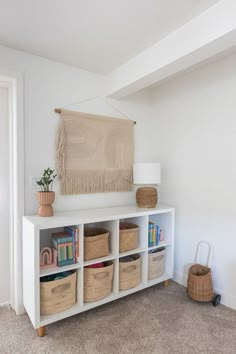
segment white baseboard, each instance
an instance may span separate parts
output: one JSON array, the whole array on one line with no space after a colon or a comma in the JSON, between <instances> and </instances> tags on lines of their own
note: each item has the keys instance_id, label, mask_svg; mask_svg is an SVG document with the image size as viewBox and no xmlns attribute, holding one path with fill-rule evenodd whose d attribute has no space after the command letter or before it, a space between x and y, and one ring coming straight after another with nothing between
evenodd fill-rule
<instances>
[{"instance_id":1,"label":"white baseboard","mask_svg":"<svg viewBox=\"0 0 236 354\"><path fill-rule=\"evenodd\" d=\"M0 307L9 307L10 309L10 305L9 302L3 302L5 303L0 303Z\"/></svg>"},{"instance_id":2,"label":"white baseboard","mask_svg":"<svg viewBox=\"0 0 236 354\"><path fill-rule=\"evenodd\" d=\"M233 309L236 310L236 296L229 294L220 289L218 289L214 288L214 293L222 295L221 296L221 304ZM177 283L186 287L187 285L187 281L188 275L187 273L183 273L176 271L174 274L174 281L178 282Z\"/></svg>"}]
</instances>

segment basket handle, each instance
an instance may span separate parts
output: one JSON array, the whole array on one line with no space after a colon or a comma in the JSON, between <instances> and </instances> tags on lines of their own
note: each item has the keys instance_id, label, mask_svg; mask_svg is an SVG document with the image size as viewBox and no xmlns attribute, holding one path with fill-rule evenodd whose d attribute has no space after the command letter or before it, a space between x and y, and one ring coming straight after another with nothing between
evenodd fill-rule
<instances>
[{"instance_id":1,"label":"basket handle","mask_svg":"<svg viewBox=\"0 0 236 354\"><path fill-rule=\"evenodd\" d=\"M69 287L70 289L70 283L66 283L68 284L63 284L56 287L51 290L52 294L58 294L68 289Z\"/></svg>"},{"instance_id":2,"label":"basket handle","mask_svg":"<svg viewBox=\"0 0 236 354\"><path fill-rule=\"evenodd\" d=\"M195 263L199 264L198 263L199 256L200 250L200 245L202 244L206 244L208 247L208 253L206 265L208 268L210 265L211 253L212 249L211 244L209 242L201 240L197 245L195 260Z\"/></svg>"},{"instance_id":3,"label":"basket handle","mask_svg":"<svg viewBox=\"0 0 236 354\"><path fill-rule=\"evenodd\" d=\"M124 269L123 270L124 273L129 273L136 269L137 266L135 265L130 265L130 266Z\"/></svg>"},{"instance_id":4,"label":"basket handle","mask_svg":"<svg viewBox=\"0 0 236 354\"><path fill-rule=\"evenodd\" d=\"M155 262L162 259L163 257L163 255L159 256L158 255L152 258L152 262Z\"/></svg>"},{"instance_id":5,"label":"basket handle","mask_svg":"<svg viewBox=\"0 0 236 354\"><path fill-rule=\"evenodd\" d=\"M93 275L94 279L96 279L100 280L104 279L109 276L109 272L107 271L105 271L100 273L94 274Z\"/></svg>"}]
</instances>

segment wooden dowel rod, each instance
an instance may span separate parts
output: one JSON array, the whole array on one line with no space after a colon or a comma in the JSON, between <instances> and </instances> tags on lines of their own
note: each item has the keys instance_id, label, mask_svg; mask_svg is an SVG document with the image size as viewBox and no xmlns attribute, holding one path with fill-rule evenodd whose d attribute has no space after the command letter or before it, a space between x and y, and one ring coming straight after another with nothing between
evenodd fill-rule
<instances>
[{"instance_id":1,"label":"wooden dowel rod","mask_svg":"<svg viewBox=\"0 0 236 354\"><path fill-rule=\"evenodd\" d=\"M55 111L55 113L61 114L61 109L60 108L56 108ZM134 121L133 124L136 124L136 121Z\"/></svg>"}]
</instances>

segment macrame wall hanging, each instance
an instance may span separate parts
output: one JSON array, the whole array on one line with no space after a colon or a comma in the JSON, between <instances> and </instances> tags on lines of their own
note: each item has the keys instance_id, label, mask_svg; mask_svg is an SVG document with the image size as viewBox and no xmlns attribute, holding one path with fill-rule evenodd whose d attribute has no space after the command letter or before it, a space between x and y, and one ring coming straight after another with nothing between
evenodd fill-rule
<instances>
[{"instance_id":1,"label":"macrame wall hanging","mask_svg":"<svg viewBox=\"0 0 236 354\"><path fill-rule=\"evenodd\" d=\"M54 110L61 115L57 136L56 149L56 156L57 172L59 177L61 193L66 195L71 194L106 192L114 192L128 191L132 189L133 174L132 174L134 155L134 141L133 126L135 122L130 120L72 111L60 109Z\"/></svg>"}]
</instances>

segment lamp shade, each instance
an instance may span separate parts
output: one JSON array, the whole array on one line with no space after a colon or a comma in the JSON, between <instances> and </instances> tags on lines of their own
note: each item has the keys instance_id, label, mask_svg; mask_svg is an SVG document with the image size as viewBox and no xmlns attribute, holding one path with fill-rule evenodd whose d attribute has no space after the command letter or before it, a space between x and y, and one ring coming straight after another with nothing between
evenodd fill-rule
<instances>
[{"instance_id":1,"label":"lamp shade","mask_svg":"<svg viewBox=\"0 0 236 354\"><path fill-rule=\"evenodd\" d=\"M133 184L157 184L161 183L161 168L159 163L135 163L133 166Z\"/></svg>"}]
</instances>

